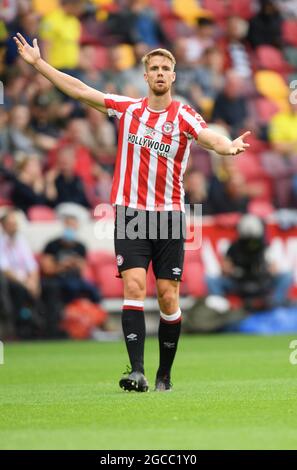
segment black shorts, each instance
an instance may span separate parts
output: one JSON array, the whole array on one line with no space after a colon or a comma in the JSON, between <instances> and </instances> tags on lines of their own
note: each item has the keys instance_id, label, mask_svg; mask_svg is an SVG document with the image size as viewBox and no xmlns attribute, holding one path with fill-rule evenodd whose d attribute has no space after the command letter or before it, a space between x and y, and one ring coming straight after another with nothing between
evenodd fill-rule
<instances>
[{"instance_id":1,"label":"black shorts","mask_svg":"<svg viewBox=\"0 0 297 470\"><path fill-rule=\"evenodd\" d=\"M121 272L128 269L141 267L147 270L151 261L154 273L157 279L169 279L180 281L182 277L184 257L185 225L185 215L180 211L148 211L132 209L122 206L117 206L116 211L114 241L119 275L121 278Z\"/></svg>"}]
</instances>

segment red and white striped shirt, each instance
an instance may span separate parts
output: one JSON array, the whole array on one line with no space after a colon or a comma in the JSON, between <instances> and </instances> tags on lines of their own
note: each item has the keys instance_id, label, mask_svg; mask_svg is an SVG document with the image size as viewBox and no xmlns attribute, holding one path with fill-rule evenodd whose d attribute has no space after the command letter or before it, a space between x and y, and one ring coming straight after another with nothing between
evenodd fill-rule
<instances>
[{"instance_id":1,"label":"red and white striped shirt","mask_svg":"<svg viewBox=\"0 0 297 470\"><path fill-rule=\"evenodd\" d=\"M197 138L200 131L207 126L202 117L189 106L173 100L168 108L162 111L154 111L148 107L148 98L136 99L115 95L105 94L105 105L109 116L115 116L120 120L119 127L118 149L115 167L111 197L111 204L127 206L135 209L152 210L184 210L184 200L183 177L187 164L192 140Z\"/></svg>"}]
</instances>

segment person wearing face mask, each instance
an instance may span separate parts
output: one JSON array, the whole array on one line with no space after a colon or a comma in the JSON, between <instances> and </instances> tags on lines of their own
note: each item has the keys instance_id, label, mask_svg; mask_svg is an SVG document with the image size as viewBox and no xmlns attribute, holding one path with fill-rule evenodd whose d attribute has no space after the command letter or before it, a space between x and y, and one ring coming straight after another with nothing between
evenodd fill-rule
<instances>
[{"instance_id":1,"label":"person wearing face mask","mask_svg":"<svg viewBox=\"0 0 297 470\"><path fill-rule=\"evenodd\" d=\"M271 262L269 255L268 247L265 237L265 230L262 221L254 215L246 214L241 219L238 225L238 237L230 246L222 262L222 275L217 277L207 277L208 290L210 295L224 296L227 294L233 294L237 295L242 299L245 306L249 309L271 307L283 305L287 302L287 297L288 291L293 282L293 277L291 272L278 272Z\"/></svg>"},{"instance_id":2,"label":"person wearing face mask","mask_svg":"<svg viewBox=\"0 0 297 470\"><path fill-rule=\"evenodd\" d=\"M40 261L42 276L42 297L46 312L47 325L46 330L48 336L53 337L60 335L59 328L63 308L76 299L85 298L97 305L101 302L101 294L97 287L83 277L87 253L86 248L83 243L78 240L79 219L72 213L63 217L63 230L61 236L49 242L44 249Z\"/></svg>"}]
</instances>

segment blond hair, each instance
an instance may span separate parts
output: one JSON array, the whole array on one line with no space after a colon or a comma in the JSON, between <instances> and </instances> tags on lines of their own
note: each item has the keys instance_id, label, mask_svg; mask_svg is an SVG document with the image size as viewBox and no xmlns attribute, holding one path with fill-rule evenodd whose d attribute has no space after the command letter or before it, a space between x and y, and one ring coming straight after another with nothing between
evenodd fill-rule
<instances>
[{"instance_id":1,"label":"blond hair","mask_svg":"<svg viewBox=\"0 0 297 470\"><path fill-rule=\"evenodd\" d=\"M176 63L176 60L172 53L169 50L161 48L157 48L147 53L147 54L142 57L141 61L144 66L145 66L146 69L146 71L151 58L155 56L162 56L167 58L173 63L173 69Z\"/></svg>"}]
</instances>

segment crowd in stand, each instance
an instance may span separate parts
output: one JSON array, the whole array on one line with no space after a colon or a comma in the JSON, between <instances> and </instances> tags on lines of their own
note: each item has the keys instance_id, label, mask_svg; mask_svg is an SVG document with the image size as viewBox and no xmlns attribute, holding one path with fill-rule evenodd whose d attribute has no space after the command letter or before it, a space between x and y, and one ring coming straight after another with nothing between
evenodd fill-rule
<instances>
[{"instance_id":1,"label":"crowd in stand","mask_svg":"<svg viewBox=\"0 0 297 470\"><path fill-rule=\"evenodd\" d=\"M295 0L34 0L0 0L0 76L4 89L4 103L0 105L0 205L20 209L30 218L30 209L35 206L46 206L54 210L62 203L77 203L91 212L98 203L109 201L117 141L117 123L107 116L63 95L47 80L18 57L13 37L18 30L30 43L37 36L43 56L53 66L74 76L96 89L137 98L147 93L140 58L149 50L156 47L170 48L177 60L174 95L198 110L210 125L231 138L246 130L251 130L250 149L243 157L220 158L194 145L185 177L186 203L203 203L203 214L213 215L229 212L248 213L257 202L269 212L281 208L295 208L297 199L297 80L297 23L297 6ZM33 275L35 267L33 260L28 263L28 272L21 277L30 302L34 303ZM89 294L94 302L99 302L99 294ZM7 228L7 219L2 219L4 233Z\"/></svg>"},{"instance_id":2,"label":"crowd in stand","mask_svg":"<svg viewBox=\"0 0 297 470\"><path fill-rule=\"evenodd\" d=\"M71 0L50 1L30 0L2 0L0 14L1 63L0 70L5 93L4 103L0 108L0 150L1 180L6 182L0 191L0 203L9 202L27 212L32 205L45 205L54 208L61 202L75 202L91 209L99 203L108 201L116 152L117 124L104 115L64 96L18 57L12 37L19 30L29 42L35 37L39 38L43 56L54 66L81 79L89 85L104 91L136 97L147 94L140 58L150 48L161 46L170 48L177 58L175 95L194 106L209 123L232 137L249 128L253 131L249 155L241 157L262 168L262 175L253 178L234 158L231 162L218 161L206 152L194 146L185 183L188 202L205 202L204 213L215 214L228 211L247 212L249 200L267 200L274 207L296 207L296 131L297 113L294 103L294 89L289 87L297 73L297 20L293 1L187 0L187 9L180 0ZM195 188L197 178L204 190Z\"/></svg>"}]
</instances>

